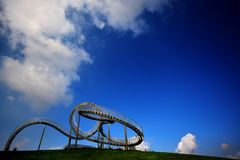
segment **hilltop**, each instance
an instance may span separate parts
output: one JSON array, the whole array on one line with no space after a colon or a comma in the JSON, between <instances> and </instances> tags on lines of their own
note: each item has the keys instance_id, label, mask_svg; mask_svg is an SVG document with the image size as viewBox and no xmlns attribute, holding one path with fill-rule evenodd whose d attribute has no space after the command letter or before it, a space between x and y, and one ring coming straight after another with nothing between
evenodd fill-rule
<instances>
[{"instance_id":1,"label":"hilltop","mask_svg":"<svg viewBox=\"0 0 240 160\"><path fill-rule=\"evenodd\" d=\"M219 159L223 160L228 158L210 157L197 155L193 155L179 154L174 153L152 152L130 151L115 150L97 149L90 149L82 148L82 149L60 150L52 150L30 151L14 151L6 152L2 151L0 154L1 159L8 159L15 160L19 159L30 160L34 159L38 160L42 159L47 160L53 159L74 160L124 160L159 160L157 159L166 160L219 160Z\"/></svg>"}]
</instances>

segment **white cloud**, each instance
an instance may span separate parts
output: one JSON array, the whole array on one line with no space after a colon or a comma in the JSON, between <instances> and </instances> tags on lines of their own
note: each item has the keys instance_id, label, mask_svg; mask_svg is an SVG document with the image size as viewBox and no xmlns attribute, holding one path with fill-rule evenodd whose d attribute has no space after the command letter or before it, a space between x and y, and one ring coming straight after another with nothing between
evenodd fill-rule
<instances>
[{"instance_id":1,"label":"white cloud","mask_svg":"<svg viewBox=\"0 0 240 160\"><path fill-rule=\"evenodd\" d=\"M10 89L17 91L22 94L22 98L25 102L30 103L30 105L34 111L41 112L46 110L51 106L57 103L62 102L66 103L70 101L72 97L69 90L69 86L73 80L78 80L80 76L76 73L81 62L86 61L90 61L89 54L82 49L77 50L62 43L61 41L61 37L74 31L74 28L70 21L65 18L65 10L68 2L55 0L50 1L46 0L41 1L35 0L10 0L8 1L3 1L3 19L4 21L11 31L10 38L12 47L15 48L17 44L22 44L24 47L20 54L23 54L24 59L15 59L11 57L4 57L2 67L0 71L1 76L0 80L4 82Z\"/></svg>"},{"instance_id":2,"label":"white cloud","mask_svg":"<svg viewBox=\"0 0 240 160\"><path fill-rule=\"evenodd\" d=\"M17 142L13 145L14 147L12 148L17 148L18 150L23 148L25 146L30 142L30 139L26 138L23 139Z\"/></svg>"},{"instance_id":3,"label":"white cloud","mask_svg":"<svg viewBox=\"0 0 240 160\"><path fill-rule=\"evenodd\" d=\"M111 27L117 30L121 31L125 31L129 30L134 32L136 34L140 34L143 30L145 25L145 21L141 18L139 16L145 11L153 12L159 9L168 2L170 1L166 0L130 0L132 1L126 0L100 0L102 1L94 0L85 0L86 7L84 8L85 12L88 12L93 17L95 25L99 27L99 28L103 28L106 24Z\"/></svg>"},{"instance_id":4,"label":"white cloud","mask_svg":"<svg viewBox=\"0 0 240 160\"><path fill-rule=\"evenodd\" d=\"M190 133L187 134L181 138L181 140L178 144L176 151L176 152L186 154L193 154L196 148L197 148L196 139L195 135L194 135Z\"/></svg>"},{"instance_id":5,"label":"white cloud","mask_svg":"<svg viewBox=\"0 0 240 160\"><path fill-rule=\"evenodd\" d=\"M229 149L230 147L230 145L225 143L223 143L223 145L222 143L220 147L222 151L225 151Z\"/></svg>"},{"instance_id":6,"label":"white cloud","mask_svg":"<svg viewBox=\"0 0 240 160\"><path fill-rule=\"evenodd\" d=\"M1 30L9 29L9 32L0 32L8 35L12 48L18 52L18 56L12 57L6 57L2 58L2 64L0 70L0 81L5 83L11 90L16 91L22 95L20 99L27 103L35 111L40 112L44 111L60 102L66 103L71 102L72 97L70 88L69 87L74 80L79 80L80 76L77 73L81 63L86 62L92 62L89 54L82 48L77 48L69 42L67 44L62 41L63 38L71 34L77 34L79 38L77 42L81 45L85 42L85 37L82 31L84 24L76 24L67 18L66 12L69 7L73 8L79 11L76 18L84 20L84 13L92 16L92 23L101 29L107 26L111 27L116 30L123 31L131 31L135 34L141 33L145 25L145 21L140 16L144 11L148 11L152 12L158 9L164 4L166 4L167 0L133 0L129 1L125 0L103 0L101 1L95 0L22 0L9 0L5 1L1 1L2 9L0 13L0 21L4 24ZM22 49L18 49L19 43L22 47Z\"/></svg>"},{"instance_id":7,"label":"white cloud","mask_svg":"<svg viewBox=\"0 0 240 160\"><path fill-rule=\"evenodd\" d=\"M50 147L49 150L61 150L65 147L61 146L57 146L53 147Z\"/></svg>"},{"instance_id":8,"label":"white cloud","mask_svg":"<svg viewBox=\"0 0 240 160\"><path fill-rule=\"evenodd\" d=\"M143 141L143 142L135 147L136 150L145 151L149 151L150 149L150 143L148 142Z\"/></svg>"}]
</instances>

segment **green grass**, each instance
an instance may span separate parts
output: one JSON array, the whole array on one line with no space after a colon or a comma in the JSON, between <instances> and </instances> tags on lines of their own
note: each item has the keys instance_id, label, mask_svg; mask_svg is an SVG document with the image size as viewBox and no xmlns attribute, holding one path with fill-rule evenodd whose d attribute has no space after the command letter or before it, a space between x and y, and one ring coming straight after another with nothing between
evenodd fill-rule
<instances>
[{"instance_id":1,"label":"green grass","mask_svg":"<svg viewBox=\"0 0 240 160\"><path fill-rule=\"evenodd\" d=\"M188 155L171 153L153 152L130 151L115 150L111 150L89 149L75 149L77 150L71 149L73 150L54 150L32 151L20 151L0 152L0 159L3 160L7 159L12 160L18 159L19 160L30 160L34 159L38 160L42 159L47 160L56 160L60 159L65 160L119 160L217 160L221 159L224 160L224 158L212 157L201 156L195 155Z\"/></svg>"}]
</instances>

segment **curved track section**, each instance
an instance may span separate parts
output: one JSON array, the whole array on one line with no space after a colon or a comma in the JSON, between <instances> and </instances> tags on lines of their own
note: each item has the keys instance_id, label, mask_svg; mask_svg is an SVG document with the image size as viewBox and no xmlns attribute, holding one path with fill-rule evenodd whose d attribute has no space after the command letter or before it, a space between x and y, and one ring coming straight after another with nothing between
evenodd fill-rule
<instances>
[{"instance_id":1,"label":"curved track section","mask_svg":"<svg viewBox=\"0 0 240 160\"><path fill-rule=\"evenodd\" d=\"M24 129L32 125L43 124L51 127L55 129L64 135L70 138L79 140L86 139L93 142L100 143L109 144L117 146L134 146L138 145L143 141L144 137L143 131L141 127L133 120L123 115L113 111L107 109L95 104L88 102L79 105L74 108L71 113L69 119L70 126L75 135L70 135L66 130L61 127L56 123L50 120L43 118L34 118L27 121L15 128L10 135L4 148L5 151L8 151L12 142L19 132L20 132ZM112 124L114 123L117 122L129 128L134 131L136 135L130 138L126 139L121 139L113 137L107 137L107 134L104 132L103 127L104 124ZM97 122L96 124L90 131L86 132L80 129L77 123L76 116L82 116L88 119L96 120ZM95 135L96 132L99 132L99 135ZM101 137L98 136L101 134Z\"/></svg>"},{"instance_id":2,"label":"curved track section","mask_svg":"<svg viewBox=\"0 0 240 160\"><path fill-rule=\"evenodd\" d=\"M74 114L77 113L87 118L103 122L103 124L108 123L112 123L117 122L133 130L136 134L136 136L129 138L126 143L125 139L120 139L112 137L110 137L110 144L118 146L125 146L127 142L127 146L135 146L139 144L143 141L144 137L142 128L133 120L123 115L107 109L95 104L88 102L87 102L75 107L72 111L70 115L69 120L70 125L73 130L77 134L83 138L87 139L93 142L109 144L109 140L106 135L101 128L101 134L102 134L104 138L100 140L98 136L92 135L94 136L90 136L80 130L78 132L78 128L74 120Z\"/></svg>"},{"instance_id":3,"label":"curved track section","mask_svg":"<svg viewBox=\"0 0 240 160\"><path fill-rule=\"evenodd\" d=\"M10 149L10 146L12 142L17 135L19 133L24 129L30 126L39 124L43 124L51 127L55 129L64 135L69 137L70 136L68 132L59 125L56 123L50 120L43 118L33 118L27 121L15 128L11 134L10 135L6 144L5 145L4 150L7 151ZM76 137L71 135L72 140L73 139L76 139ZM78 137L78 139L83 139L79 137Z\"/></svg>"}]
</instances>

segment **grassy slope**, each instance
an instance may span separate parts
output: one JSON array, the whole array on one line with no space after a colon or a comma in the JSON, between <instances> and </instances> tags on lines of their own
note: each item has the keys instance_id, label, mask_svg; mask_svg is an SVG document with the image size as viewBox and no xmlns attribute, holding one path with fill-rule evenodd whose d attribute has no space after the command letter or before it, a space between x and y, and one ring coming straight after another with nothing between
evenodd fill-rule
<instances>
[{"instance_id":1,"label":"grassy slope","mask_svg":"<svg viewBox=\"0 0 240 160\"><path fill-rule=\"evenodd\" d=\"M34 159L55 160L59 159L68 160L78 160L76 159L83 160L153 160L157 159L162 160L217 160L221 159L224 160L223 158L209 157L193 155L187 155L170 153L150 152L131 151L111 150L86 149L79 149L77 150L56 150L34 151L22 151L0 152L0 158L1 160L10 159L10 160L19 159L27 160Z\"/></svg>"}]
</instances>

